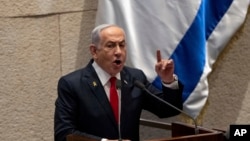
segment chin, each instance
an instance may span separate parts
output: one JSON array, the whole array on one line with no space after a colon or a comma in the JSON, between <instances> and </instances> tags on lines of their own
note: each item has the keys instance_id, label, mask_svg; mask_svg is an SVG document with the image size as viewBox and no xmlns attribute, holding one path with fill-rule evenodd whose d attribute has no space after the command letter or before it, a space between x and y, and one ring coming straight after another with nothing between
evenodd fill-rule
<instances>
[{"instance_id":1,"label":"chin","mask_svg":"<svg viewBox=\"0 0 250 141\"><path fill-rule=\"evenodd\" d=\"M118 68L120 69L116 69L112 71L112 74L115 75L121 72L122 68Z\"/></svg>"}]
</instances>

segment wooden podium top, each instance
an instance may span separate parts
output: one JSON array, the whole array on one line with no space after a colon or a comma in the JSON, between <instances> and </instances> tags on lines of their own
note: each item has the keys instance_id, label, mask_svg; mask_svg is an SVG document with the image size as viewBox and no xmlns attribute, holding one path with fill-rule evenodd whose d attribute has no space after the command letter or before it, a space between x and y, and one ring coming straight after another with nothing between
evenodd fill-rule
<instances>
[{"instance_id":1,"label":"wooden podium top","mask_svg":"<svg viewBox=\"0 0 250 141\"><path fill-rule=\"evenodd\" d=\"M191 125L189 125L182 123L175 122L170 126L172 127L171 132L172 130L172 137L167 138L163 138L148 140L146 141L226 141L226 139L223 134L223 132L221 132L214 130L208 129L201 127L197 127L199 132L198 134L195 134L195 127Z\"/></svg>"},{"instance_id":2,"label":"wooden podium top","mask_svg":"<svg viewBox=\"0 0 250 141\"><path fill-rule=\"evenodd\" d=\"M203 128L205 127L197 127L199 132L198 134L195 134L195 127L184 123L175 122L170 125L172 133L172 137L164 138L164 137L156 139L146 140L149 141L226 141L226 139L223 132L221 131L214 130ZM71 134L67 136L67 141L96 141L96 140L81 136ZM167 126L168 129L168 125L163 125L166 126Z\"/></svg>"}]
</instances>

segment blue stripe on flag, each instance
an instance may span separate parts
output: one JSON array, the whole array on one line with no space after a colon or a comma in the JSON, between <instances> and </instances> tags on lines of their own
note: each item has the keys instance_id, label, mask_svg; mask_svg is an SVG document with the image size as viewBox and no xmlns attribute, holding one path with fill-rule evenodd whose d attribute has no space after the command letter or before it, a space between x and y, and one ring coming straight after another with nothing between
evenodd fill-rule
<instances>
[{"instance_id":1,"label":"blue stripe on flag","mask_svg":"<svg viewBox=\"0 0 250 141\"><path fill-rule=\"evenodd\" d=\"M213 31L216 26L219 22L230 6L233 0L203 0L200 7L196 17L195 17L194 21L178 45L171 57L175 62L175 72L178 76L180 81L184 84L183 101L185 101L193 91L197 85L203 72L205 64L206 54L206 41L209 37ZM158 76L153 83L156 87L161 88L161 81Z\"/></svg>"}]
</instances>

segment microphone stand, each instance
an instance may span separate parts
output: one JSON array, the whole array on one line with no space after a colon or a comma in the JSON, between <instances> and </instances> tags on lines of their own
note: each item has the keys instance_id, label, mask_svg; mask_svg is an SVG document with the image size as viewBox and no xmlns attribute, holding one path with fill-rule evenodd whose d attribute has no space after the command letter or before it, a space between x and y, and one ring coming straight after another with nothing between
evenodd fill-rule
<instances>
[{"instance_id":1,"label":"microphone stand","mask_svg":"<svg viewBox=\"0 0 250 141\"><path fill-rule=\"evenodd\" d=\"M189 114L173 105L166 101L158 97L150 92L145 86L145 85L138 80L135 80L134 82L135 86L136 86L141 89L145 91L150 95L157 99L165 104L166 104L176 110L180 112L181 113L182 113L188 117L188 118L192 119L193 122L195 127L195 134L199 134L199 131L196 120L191 116Z\"/></svg>"},{"instance_id":2,"label":"microphone stand","mask_svg":"<svg viewBox=\"0 0 250 141\"><path fill-rule=\"evenodd\" d=\"M120 122L121 118L120 119L120 115L119 113L119 117L118 130L119 137L118 141L122 141L121 132L121 126ZM121 91L121 80L116 80L116 89L120 89ZM121 110L121 106L120 108L121 104L120 102L122 101L118 102L120 103L119 106L119 110Z\"/></svg>"}]
</instances>

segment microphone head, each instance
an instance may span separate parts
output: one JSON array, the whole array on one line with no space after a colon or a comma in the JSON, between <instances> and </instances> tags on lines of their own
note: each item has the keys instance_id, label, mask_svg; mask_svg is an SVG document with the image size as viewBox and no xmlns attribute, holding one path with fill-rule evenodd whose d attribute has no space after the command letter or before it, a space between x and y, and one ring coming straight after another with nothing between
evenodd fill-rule
<instances>
[{"instance_id":1,"label":"microphone head","mask_svg":"<svg viewBox=\"0 0 250 141\"><path fill-rule=\"evenodd\" d=\"M117 79L116 82L116 89L121 89L122 84L121 86L121 80Z\"/></svg>"},{"instance_id":2,"label":"microphone head","mask_svg":"<svg viewBox=\"0 0 250 141\"><path fill-rule=\"evenodd\" d=\"M135 80L134 83L135 86L141 89L145 89L145 85L141 82L139 80Z\"/></svg>"}]
</instances>

